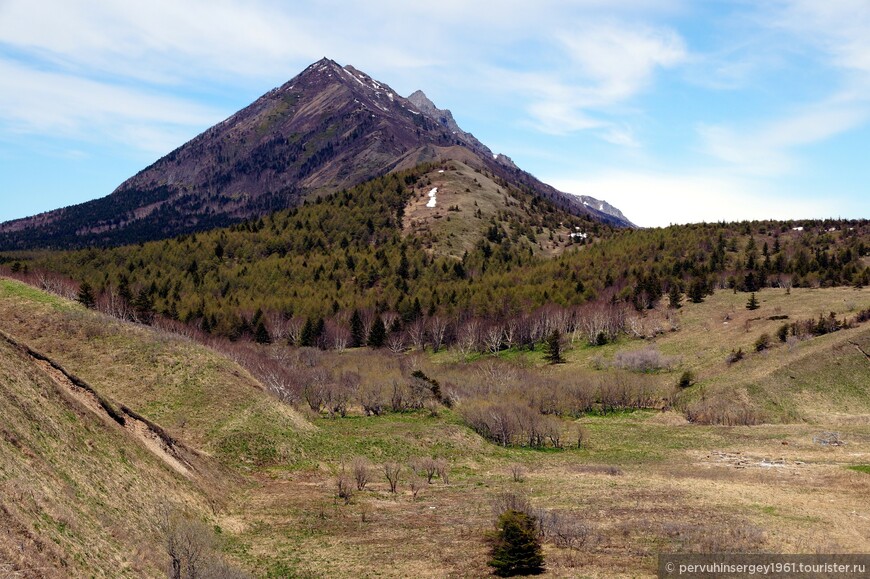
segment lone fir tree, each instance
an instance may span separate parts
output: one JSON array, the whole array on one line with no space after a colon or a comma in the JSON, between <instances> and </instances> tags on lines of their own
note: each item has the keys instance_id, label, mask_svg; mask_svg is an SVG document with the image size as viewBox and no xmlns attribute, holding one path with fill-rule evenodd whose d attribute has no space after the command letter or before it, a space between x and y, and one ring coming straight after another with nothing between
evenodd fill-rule
<instances>
[{"instance_id":1,"label":"lone fir tree","mask_svg":"<svg viewBox=\"0 0 870 579\"><path fill-rule=\"evenodd\" d=\"M754 292L752 292L750 297L745 307L749 310L757 310L760 306L758 301Z\"/></svg>"},{"instance_id":2,"label":"lone fir tree","mask_svg":"<svg viewBox=\"0 0 870 579\"><path fill-rule=\"evenodd\" d=\"M511 509L504 512L499 517L493 543L489 565L494 568L496 575L504 577L520 575L536 575L544 572L544 559L535 517L523 512Z\"/></svg>"},{"instance_id":3,"label":"lone fir tree","mask_svg":"<svg viewBox=\"0 0 870 579\"><path fill-rule=\"evenodd\" d=\"M552 364L556 364L564 362L564 359L561 352L561 336L558 330L554 330L547 339L545 359Z\"/></svg>"}]
</instances>

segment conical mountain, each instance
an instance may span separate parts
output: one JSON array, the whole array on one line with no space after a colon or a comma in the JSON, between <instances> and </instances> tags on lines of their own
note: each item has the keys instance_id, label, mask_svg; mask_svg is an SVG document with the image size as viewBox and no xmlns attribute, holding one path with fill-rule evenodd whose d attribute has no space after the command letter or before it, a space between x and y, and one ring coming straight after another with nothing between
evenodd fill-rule
<instances>
[{"instance_id":1,"label":"conical mountain","mask_svg":"<svg viewBox=\"0 0 870 579\"><path fill-rule=\"evenodd\" d=\"M620 213L599 209L602 203L561 193L518 168L504 155L495 155L472 135L459 128L450 111L439 109L420 91L404 99L385 84L356 69L325 58L313 64L283 86L273 89L234 115L212 127L121 184L111 195L97 200L0 225L0 249L39 247L69 248L91 245L115 245L163 238L224 225L299 204L309 194L349 187L398 169L437 159L455 159L477 169L485 169L508 183L554 201L560 208L577 215L591 215L604 222L619 226L631 225Z\"/></svg>"}]
</instances>

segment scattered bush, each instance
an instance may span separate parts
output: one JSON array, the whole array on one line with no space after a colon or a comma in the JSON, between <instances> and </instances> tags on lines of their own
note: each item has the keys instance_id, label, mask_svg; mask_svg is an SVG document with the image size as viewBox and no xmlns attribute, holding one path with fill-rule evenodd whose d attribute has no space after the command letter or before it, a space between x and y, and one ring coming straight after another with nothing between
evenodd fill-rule
<instances>
[{"instance_id":1,"label":"scattered bush","mask_svg":"<svg viewBox=\"0 0 870 579\"><path fill-rule=\"evenodd\" d=\"M354 481L348 472L343 467L336 479L336 489L338 498L344 500L345 504L349 504L353 497Z\"/></svg>"},{"instance_id":2,"label":"scattered bush","mask_svg":"<svg viewBox=\"0 0 870 579\"><path fill-rule=\"evenodd\" d=\"M548 442L555 448L561 448L561 438L562 424L560 419L552 416L545 416L527 404L519 400L503 401L484 400L480 399L461 405L460 414L468 425L483 437L502 446L527 446L533 448L545 448Z\"/></svg>"},{"instance_id":3,"label":"scattered bush","mask_svg":"<svg viewBox=\"0 0 870 579\"><path fill-rule=\"evenodd\" d=\"M684 389L689 387L695 384L696 379L694 374L691 370L687 370L682 373L678 382L678 388Z\"/></svg>"},{"instance_id":4,"label":"scattered bush","mask_svg":"<svg viewBox=\"0 0 870 579\"><path fill-rule=\"evenodd\" d=\"M417 475L412 473L409 479L408 484L412 494L412 500L416 500L419 493L426 484L423 478Z\"/></svg>"},{"instance_id":5,"label":"scattered bush","mask_svg":"<svg viewBox=\"0 0 870 579\"><path fill-rule=\"evenodd\" d=\"M754 348L756 352L761 352L769 348L771 344L771 339L768 333L762 333L754 343Z\"/></svg>"},{"instance_id":6,"label":"scattered bush","mask_svg":"<svg viewBox=\"0 0 870 579\"><path fill-rule=\"evenodd\" d=\"M732 350L726 358L726 364L731 365L744 359L745 355L741 348L738 348L736 351L732 349Z\"/></svg>"}]
</instances>

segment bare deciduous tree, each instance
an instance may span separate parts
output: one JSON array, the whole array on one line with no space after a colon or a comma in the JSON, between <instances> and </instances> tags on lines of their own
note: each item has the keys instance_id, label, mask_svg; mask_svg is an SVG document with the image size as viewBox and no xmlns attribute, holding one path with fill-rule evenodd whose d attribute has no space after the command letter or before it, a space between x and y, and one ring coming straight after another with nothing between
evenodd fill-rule
<instances>
[{"instance_id":1,"label":"bare deciduous tree","mask_svg":"<svg viewBox=\"0 0 870 579\"><path fill-rule=\"evenodd\" d=\"M432 341L433 351L438 352L444 343L444 341L448 327L448 319L438 316L434 316L429 319L429 334Z\"/></svg>"},{"instance_id":2,"label":"bare deciduous tree","mask_svg":"<svg viewBox=\"0 0 870 579\"><path fill-rule=\"evenodd\" d=\"M351 468L356 485L358 491L363 491L368 483L371 471L370 463L365 457L355 457L351 463Z\"/></svg>"},{"instance_id":3,"label":"bare deciduous tree","mask_svg":"<svg viewBox=\"0 0 870 579\"><path fill-rule=\"evenodd\" d=\"M426 333L426 324L423 318L419 318L408 326L408 338L413 349L422 351L425 347Z\"/></svg>"},{"instance_id":4,"label":"bare deciduous tree","mask_svg":"<svg viewBox=\"0 0 870 579\"><path fill-rule=\"evenodd\" d=\"M416 474L412 474L409 478L408 484L412 494L412 500L416 500L419 493L426 484L422 478Z\"/></svg>"},{"instance_id":5,"label":"bare deciduous tree","mask_svg":"<svg viewBox=\"0 0 870 579\"><path fill-rule=\"evenodd\" d=\"M400 464L391 461L383 464L383 472L388 482L391 493L396 493L396 490L402 468Z\"/></svg>"},{"instance_id":6,"label":"bare deciduous tree","mask_svg":"<svg viewBox=\"0 0 870 579\"><path fill-rule=\"evenodd\" d=\"M388 335L387 340L387 345L391 352L398 354L406 350L407 338L406 332L401 331L395 332Z\"/></svg>"}]
</instances>

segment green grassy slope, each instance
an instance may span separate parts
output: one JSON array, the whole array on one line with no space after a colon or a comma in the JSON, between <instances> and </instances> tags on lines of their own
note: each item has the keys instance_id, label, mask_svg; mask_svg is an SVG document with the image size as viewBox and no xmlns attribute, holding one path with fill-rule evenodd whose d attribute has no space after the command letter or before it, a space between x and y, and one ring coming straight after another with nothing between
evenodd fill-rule
<instances>
[{"instance_id":1,"label":"green grassy slope","mask_svg":"<svg viewBox=\"0 0 870 579\"><path fill-rule=\"evenodd\" d=\"M48 374L19 350L0 339L0 533L0 577L134 577L162 575L164 562L154 515L162 502L184 505L192 512L205 513L207 504L205 496L112 422L107 422L63 394Z\"/></svg>"},{"instance_id":2,"label":"green grassy slope","mask_svg":"<svg viewBox=\"0 0 870 579\"><path fill-rule=\"evenodd\" d=\"M83 308L79 304L58 298L9 280L0 280L0 329L36 350L50 357L93 386L98 392L128 407L163 427L172 435L196 449L233 464L255 460L254 454L275 454L282 441L310 425L289 407L277 404L247 372L224 356L184 339L149 328L120 322Z\"/></svg>"}]
</instances>

